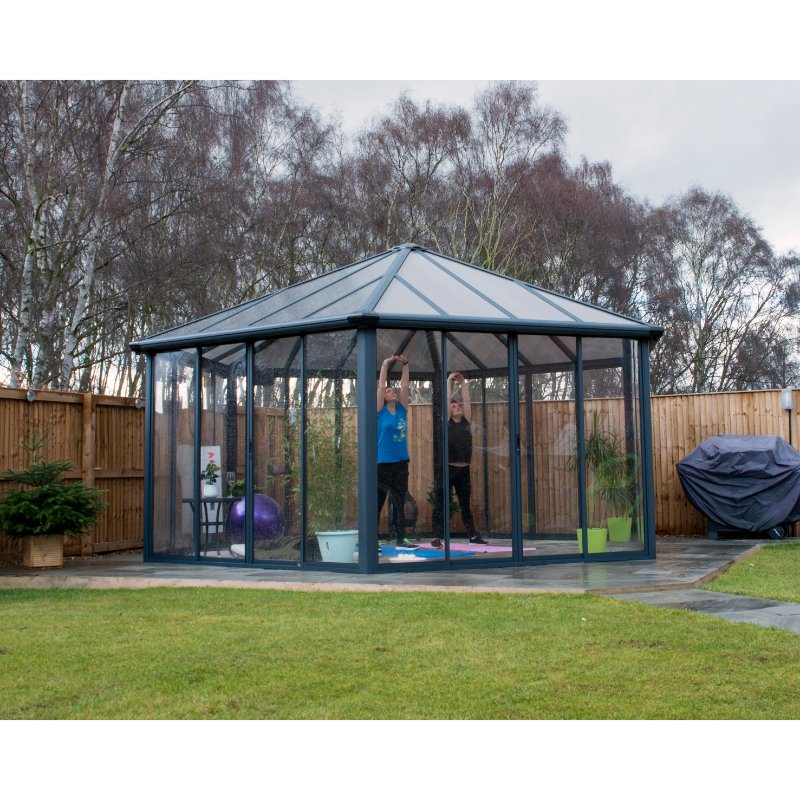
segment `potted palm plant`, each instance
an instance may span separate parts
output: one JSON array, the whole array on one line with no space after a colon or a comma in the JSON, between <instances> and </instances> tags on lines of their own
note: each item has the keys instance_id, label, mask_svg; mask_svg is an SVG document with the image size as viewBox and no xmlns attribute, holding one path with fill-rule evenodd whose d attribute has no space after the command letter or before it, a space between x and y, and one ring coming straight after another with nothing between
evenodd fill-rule
<instances>
[{"instance_id":1,"label":"potted palm plant","mask_svg":"<svg viewBox=\"0 0 800 800\"><path fill-rule=\"evenodd\" d=\"M600 488L604 465L619 457L617 437L613 434L600 429L599 414L594 411L591 429L585 440L585 461L587 469L587 501L588 523L587 531L588 553L601 553L606 551L608 532L608 528L601 524L605 521ZM583 553L583 540L582 529L576 529L579 553ZM572 459L577 464L577 456Z\"/></svg>"},{"instance_id":2,"label":"potted palm plant","mask_svg":"<svg viewBox=\"0 0 800 800\"><path fill-rule=\"evenodd\" d=\"M637 500L638 487L637 478L638 472L636 455L617 452L598 465L597 474L596 489L608 513L607 521L609 542L625 542L630 540L633 515Z\"/></svg>"},{"instance_id":3,"label":"potted palm plant","mask_svg":"<svg viewBox=\"0 0 800 800\"><path fill-rule=\"evenodd\" d=\"M0 498L0 530L8 537L21 538L23 542L23 565L28 568L63 567L63 552L64 536L79 536L93 526L105 505L101 500L101 491L87 486L81 481L66 483L63 476L74 468L68 460L38 461L26 469L6 472L2 478L22 485L7 492Z\"/></svg>"}]
</instances>

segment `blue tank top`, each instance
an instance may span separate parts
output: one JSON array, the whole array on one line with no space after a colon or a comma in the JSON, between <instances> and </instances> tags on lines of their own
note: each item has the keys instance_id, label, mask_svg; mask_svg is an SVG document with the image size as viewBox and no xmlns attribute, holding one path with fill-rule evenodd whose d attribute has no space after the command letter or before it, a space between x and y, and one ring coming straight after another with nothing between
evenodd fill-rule
<instances>
[{"instance_id":1,"label":"blue tank top","mask_svg":"<svg viewBox=\"0 0 800 800\"><path fill-rule=\"evenodd\" d=\"M409 460L407 444L407 410L402 404L397 402L394 415L385 407L380 410L377 415L378 449L378 463L395 463Z\"/></svg>"}]
</instances>

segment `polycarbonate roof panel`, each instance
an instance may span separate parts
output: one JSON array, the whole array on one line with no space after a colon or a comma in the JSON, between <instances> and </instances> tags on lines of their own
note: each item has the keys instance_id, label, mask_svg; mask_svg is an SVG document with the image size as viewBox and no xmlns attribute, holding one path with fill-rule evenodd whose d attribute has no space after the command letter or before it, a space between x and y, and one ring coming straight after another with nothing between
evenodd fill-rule
<instances>
[{"instance_id":1,"label":"polycarbonate roof panel","mask_svg":"<svg viewBox=\"0 0 800 800\"><path fill-rule=\"evenodd\" d=\"M337 297L383 275L396 254L391 252L380 257L367 259L347 267L340 268L269 294L150 337L149 341L217 332L235 330L297 318L292 316L295 305L307 298L317 298L320 305L324 304L324 297L331 297L331 291ZM273 314L283 311L287 312L278 319L262 322ZM312 301L305 309L315 305Z\"/></svg>"},{"instance_id":2,"label":"polycarbonate roof panel","mask_svg":"<svg viewBox=\"0 0 800 800\"><path fill-rule=\"evenodd\" d=\"M300 361L299 354L299 336L290 336L254 343L254 366L256 382L258 382L260 373L266 371L287 369L291 367L299 368Z\"/></svg>"},{"instance_id":3,"label":"polycarbonate roof panel","mask_svg":"<svg viewBox=\"0 0 800 800\"><path fill-rule=\"evenodd\" d=\"M376 334L377 348L377 361L379 365L389 355L402 354L408 358L411 374L422 372L427 373L433 373L435 363L440 363L440 336L438 332L416 331L410 331L399 329L378 329ZM395 378L399 377L401 369L396 363L390 374Z\"/></svg>"},{"instance_id":4,"label":"polycarbonate roof panel","mask_svg":"<svg viewBox=\"0 0 800 800\"><path fill-rule=\"evenodd\" d=\"M379 283L379 277L347 295L303 317L304 319L313 320L333 317L338 318L362 312L365 304Z\"/></svg>"},{"instance_id":5,"label":"polycarbonate roof panel","mask_svg":"<svg viewBox=\"0 0 800 800\"><path fill-rule=\"evenodd\" d=\"M518 347L521 363L533 365L563 365L567 369L576 362L576 342L574 337L568 337L541 335L519 335L518 340Z\"/></svg>"},{"instance_id":6,"label":"polycarbonate roof panel","mask_svg":"<svg viewBox=\"0 0 800 800\"><path fill-rule=\"evenodd\" d=\"M262 304L248 311L247 319L238 319L235 328L243 322L246 327L270 326L286 322L293 322L316 315L321 316L331 316L327 313L323 313L327 307L359 291L364 285L378 280L384 273L387 267L382 260L370 265L327 274L317 279L298 284L283 292L266 296ZM361 309L357 302L350 302L345 314ZM320 280L328 277L334 278L327 281Z\"/></svg>"},{"instance_id":7,"label":"polycarbonate roof panel","mask_svg":"<svg viewBox=\"0 0 800 800\"><path fill-rule=\"evenodd\" d=\"M569 299L543 289L537 289L540 293L582 322L616 325L625 325L645 327L643 323L637 322L621 315L606 311L584 303Z\"/></svg>"},{"instance_id":8,"label":"polycarbonate roof panel","mask_svg":"<svg viewBox=\"0 0 800 800\"><path fill-rule=\"evenodd\" d=\"M623 340L619 338L601 338L585 337L583 341L582 349L584 362L587 362L606 359L620 359L623 355Z\"/></svg>"},{"instance_id":9,"label":"polycarbonate roof panel","mask_svg":"<svg viewBox=\"0 0 800 800\"><path fill-rule=\"evenodd\" d=\"M304 321L346 320L348 316L366 313L386 318L401 316L428 321L432 319L443 329L448 328L448 318L527 325L551 325L590 329L582 332L601 332L604 324L635 335L660 333L658 329L636 321L426 250L415 245L403 245L386 252L294 285L257 299L155 335L133 344L163 347L173 341L181 347L199 337L203 337L295 325ZM556 349L544 343L547 355L557 355Z\"/></svg>"},{"instance_id":10,"label":"polycarbonate roof panel","mask_svg":"<svg viewBox=\"0 0 800 800\"><path fill-rule=\"evenodd\" d=\"M532 321L547 321L570 322L573 318L538 296L514 280L490 272L479 267L468 266L445 258L439 258L443 266L505 309L511 317Z\"/></svg>"},{"instance_id":11,"label":"polycarbonate roof panel","mask_svg":"<svg viewBox=\"0 0 800 800\"><path fill-rule=\"evenodd\" d=\"M409 314L417 316L439 316L441 312L417 294L399 280L394 280L385 291L374 309L375 313L394 314Z\"/></svg>"},{"instance_id":12,"label":"polycarbonate roof panel","mask_svg":"<svg viewBox=\"0 0 800 800\"><path fill-rule=\"evenodd\" d=\"M447 334L447 366L449 372L456 371L467 372L477 370L507 370L508 362L508 354L505 336L498 336L492 333L459 332Z\"/></svg>"},{"instance_id":13,"label":"polycarbonate roof panel","mask_svg":"<svg viewBox=\"0 0 800 800\"><path fill-rule=\"evenodd\" d=\"M412 251L401 266L398 274L407 282L419 290L447 315L459 317L470 317L491 318L508 320L510 316L485 300L481 296L459 280L448 274L418 252ZM390 313L404 313L399 310Z\"/></svg>"}]
</instances>

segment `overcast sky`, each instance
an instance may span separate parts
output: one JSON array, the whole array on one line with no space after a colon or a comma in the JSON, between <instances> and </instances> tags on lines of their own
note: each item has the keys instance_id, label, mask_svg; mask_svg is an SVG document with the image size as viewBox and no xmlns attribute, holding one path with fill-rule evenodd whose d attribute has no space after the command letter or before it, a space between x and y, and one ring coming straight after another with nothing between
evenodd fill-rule
<instances>
[{"instance_id":1,"label":"overcast sky","mask_svg":"<svg viewBox=\"0 0 800 800\"><path fill-rule=\"evenodd\" d=\"M800 133L800 81L685 81L539 81L540 99L561 113L569 123L566 144L568 162L576 164L583 155L593 161L610 161L617 181L632 195L658 204L697 183L710 191L721 191L731 196L742 211L753 218L778 254L793 248L800 252L800 162L797 143ZM293 81L297 96L318 106L324 114L340 113L345 130L354 132L371 118L384 112L402 90L407 90L416 101L430 100L469 106L476 92L488 86L490 81Z\"/></svg>"}]
</instances>

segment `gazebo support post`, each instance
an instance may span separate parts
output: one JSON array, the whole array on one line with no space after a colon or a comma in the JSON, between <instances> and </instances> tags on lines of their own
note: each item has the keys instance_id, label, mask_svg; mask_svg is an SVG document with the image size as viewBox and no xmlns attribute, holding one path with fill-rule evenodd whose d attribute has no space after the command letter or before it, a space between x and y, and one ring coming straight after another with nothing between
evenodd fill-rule
<instances>
[{"instance_id":1,"label":"gazebo support post","mask_svg":"<svg viewBox=\"0 0 800 800\"><path fill-rule=\"evenodd\" d=\"M626 472L628 480L635 478L634 473L636 469L635 460L630 457L636 454L633 397L633 350L631 340L623 339L623 357L622 372L623 394L625 436ZM638 510L635 506L632 512L632 528L635 532L638 528Z\"/></svg>"},{"instance_id":2,"label":"gazebo support post","mask_svg":"<svg viewBox=\"0 0 800 800\"><path fill-rule=\"evenodd\" d=\"M432 440L434 495L434 520L436 520L438 507L442 528L442 537L447 538L445 533L449 528L449 496L445 496L446 483L443 483L443 459L443 454L442 449L444 440L442 420L443 414L443 398L444 390L442 385L446 378L442 373L442 363L436 348L435 333L426 330L426 339L430 354L434 377L432 381Z\"/></svg>"},{"instance_id":3,"label":"gazebo support post","mask_svg":"<svg viewBox=\"0 0 800 800\"><path fill-rule=\"evenodd\" d=\"M143 516L144 530L143 534L144 554L145 561L151 559L153 554L153 459L154 401L154 387L153 364L154 357L148 353L145 358L145 384L144 459Z\"/></svg>"},{"instance_id":4,"label":"gazebo support post","mask_svg":"<svg viewBox=\"0 0 800 800\"><path fill-rule=\"evenodd\" d=\"M202 496L200 483L201 459L202 420L201 391L202 370L201 365L202 360L201 349L196 347L195 354L195 364L193 378L194 424L193 494L193 538L194 560L200 560L200 553L201 535L200 531L202 514L201 505Z\"/></svg>"},{"instance_id":5,"label":"gazebo support post","mask_svg":"<svg viewBox=\"0 0 800 800\"><path fill-rule=\"evenodd\" d=\"M357 358L357 385L358 413L357 417L358 437L358 517L359 539L359 571L364 574L378 571L377 490L377 422L376 397L377 377L376 373L377 351L375 330L371 328L359 328L357 334L358 341Z\"/></svg>"},{"instance_id":6,"label":"gazebo support post","mask_svg":"<svg viewBox=\"0 0 800 800\"><path fill-rule=\"evenodd\" d=\"M640 340L638 345L640 374L639 387L640 398L642 471L645 549L648 557L655 558L655 535L654 500L651 416L650 383L649 378L649 344L647 340Z\"/></svg>"},{"instance_id":7,"label":"gazebo support post","mask_svg":"<svg viewBox=\"0 0 800 800\"><path fill-rule=\"evenodd\" d=\"M525 407L526 429L526 482L528 515L527 524L527 532L530 537L535 536L536 525L535 475L534 450L534 423L532 403L533 383L530 371L525 372Z\"/></svg>"},{"instance_id":8,"label":"gazebo support post","mask_svg":"<svg viewBox=\"0 0 800 800\"><path fill-rule=\"evenodd\" d=\"M519 362L518 339L517 334L510 334L508 341L508 381L510 410L509 419L509 445L511 485L512 559L517 562L521 562L523 557L521 504L520 428L519 390Z\"/></svg>"},{"instance_id":9,"label":"gazebo support post","mask_svg":"<svg viewBox=\"0 0 800 800\"><path fill-rule=\"evenodd\" d=\"M485 531L487 535L491 532L490 515L489 467L487 416L486 377L483 375L481 379L482 443L483 480L484 510L484 517Z\"/></svg>"},{"instance_id":10,"label":"gazebo support post","mask_svg":"<svg viewBox=\"0 0 800 800\"><path fill-rule=\"evenodd\" d=\"M577 341L575 384L576 423L578 483L579 515L579 524L581 529L583 560L588 560L587 504L586 491L585 435L584 405L583 342L582 338L578 336Z\"/></svg>"},{"instance_id":11,"label":"gazebo support post","mask_svg":"<svg viewBox=\"0 0 800 800\"><path fill-rule=\"evenodd\" d=\"M254 435L254 388L253 384L254 364L254 348L252 342L246 345L245 357L246 393L245 427L245 561L251 564L254 559L254 451L253 443ZM234 383L233 406L234 417L238 417L238 410L236 406L235 378L228 383ZM233 452L235 453L238 440L238 433L234 443ZM238 423L233 429L237 432Z\"/></svg>"}]
</instances>

